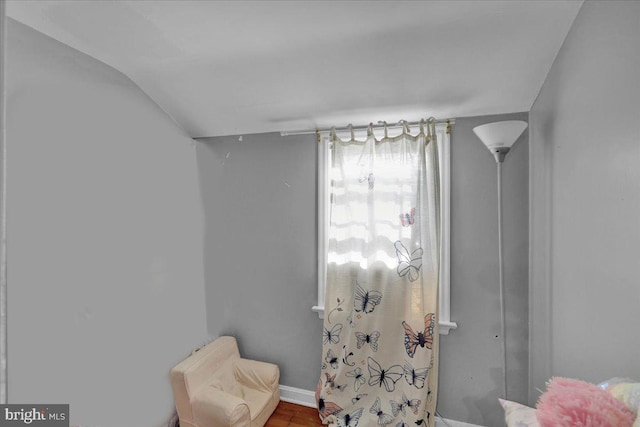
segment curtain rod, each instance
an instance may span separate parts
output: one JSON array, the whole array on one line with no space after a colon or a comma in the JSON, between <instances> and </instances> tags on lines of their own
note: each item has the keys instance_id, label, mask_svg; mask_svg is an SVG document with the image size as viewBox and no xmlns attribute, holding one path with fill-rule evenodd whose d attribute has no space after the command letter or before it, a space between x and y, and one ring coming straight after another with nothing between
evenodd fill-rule
<instances>
[{"instance_id":1,"label":"curtain rod","mask_svg":"<svg viewBox=\"0 0 640 427\"><path fill-rule=\"evenodd\" d=\"M317 132L330 132L332 128L328 128L324 129L307 130L285 131L280 131L281 136L290 136L299 135L314 134ZM420 122L409 122L401 121L394 124L386 124L387 129L402 128L405 124L410 127L415 127L420 125ZM370 125L358 126L339 128L335 128L336 132L348 132L352 129L355 131L367 130ZM436 120L435 124L455 124L455 119L447 119L445 120ZM378 121L378 124L373 125L373 129L383 129L386 123L382 121Z\"/></svg>"}]
</instances>

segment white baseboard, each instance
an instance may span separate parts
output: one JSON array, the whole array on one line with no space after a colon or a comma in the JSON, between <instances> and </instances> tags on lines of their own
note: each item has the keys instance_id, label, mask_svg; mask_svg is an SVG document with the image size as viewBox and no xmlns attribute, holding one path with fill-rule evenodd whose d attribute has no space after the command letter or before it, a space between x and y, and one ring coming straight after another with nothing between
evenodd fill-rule
<instances>
[{"instance_id":1,"label":"white baseboard","mask_svg":"<svg viewBox=\"0 0 640 427\"><path fill-rule=\"evenodd\" d=\"M300 405L309 407L316 408L315 392L283 385L280 385L280 399L283 401Z\"/></svg>"},{"instance_id":2,"label":"white baseboard","mask_svg":"<svg viewBox=\"0 0 640 427\"><path fill-rule=\"evenodd\" d=\"M315 392L283 385L279 385L280 390L281 400L287 402L314 408L316 407L315 396ZM483 427L481 426L453 420L436 418L436 422L435 423L436 427Z\"/></svg>"}]
</instances>

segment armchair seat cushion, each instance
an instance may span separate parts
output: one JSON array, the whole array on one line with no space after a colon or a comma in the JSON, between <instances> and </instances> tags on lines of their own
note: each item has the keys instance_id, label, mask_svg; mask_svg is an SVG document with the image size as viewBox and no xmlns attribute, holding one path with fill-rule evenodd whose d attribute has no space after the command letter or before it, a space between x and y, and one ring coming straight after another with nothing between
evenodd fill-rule
<instances>
[{"instance_id":1,"label":"armchair seat cushion","mask_svg":"<svg viewBox=\"0 0 640 427\"><path fill-rule=\"evenodd\" d=\"M175 402L181 427L262 427L276 408L280 399L279 390L279 368L273 364L244 359L240 357L235 337L220 337L171 369L171 379Z\"/></svg>"},{"instance_id":2,"label":"armchair seat cushion","mask_svg":"<svg viewBox=\"0 0 640 427\"><path fill-rule=\"evenodd\" d=\"M252 426L264 426L278 404L280 398L278 389L276 393L269 393L252 389L250 388L242 387L242 398L248 403L251 416Z\"/></svg>"}]
</instances>

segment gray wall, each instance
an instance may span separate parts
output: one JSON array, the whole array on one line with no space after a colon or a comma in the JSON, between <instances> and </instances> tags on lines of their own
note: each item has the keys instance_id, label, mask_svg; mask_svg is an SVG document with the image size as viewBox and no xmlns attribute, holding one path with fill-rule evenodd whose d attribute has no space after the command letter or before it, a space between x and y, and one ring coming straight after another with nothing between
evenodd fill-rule
<instances>
[{"instance_id":1,"label":"gray wall","mask_svg":"<svg viewBox=\"0 0 640 427\"><path fill-rule=\"evenodd\" d=\"M311 308L317 301L316 232L316 140L315 135L284 137L274 133L203 139L199 141L197 149L200 180L205 212L205 240L204 253L208 330L211 335L231 334L237 337L241 353L245 356L279 364L281 371L281 384L313 391L319 378L322 322Z\"/></svg>"},{"instance_id":2,"label":"gray wall","mask_svg":"<svg viewBox=\"0 0 640 427\"><path fill-rule=\"evenodd\" d=\"M310 309L316 302L316 144L314 135L284 137L272 133L202 139L197 146L198 162L205 209L205 271L208 329L210 335L233 334L238 337L241 349L246 355L277 363L282 369L281 384L313 391L318 380L321 355L321 321ZM492 156L472 132L472 127L495 120L526 119L527 113L458 119L453 129L452 156L452 318L460 327L442 338L439 412L447 418L486 425L500 425L503 415L496 399L501 392L501 343L494 337L500 330L497 254L497 199L496 166ZM528 276L528 136L525 131L504 164L504 240L505 244L510 398L526 401L528 358Z\"/></svg>"},{"instance_id":3,"label":"gray wall","mask_svg":"<svg viewBox=\"0 0 640 427\"><path fill-rule=\"evenodd\" d=\"M6 194L5 187L6 158L5 153L5 70L6 38L5 26L6 20L6 2L0 2L0 361L0 403L7 403L7 378L6 351L6 331L7 323L6 310L7 306L6 301L6 214L5 198Z\"/></svg>"},{"instance_id":4,"label":"gray wall","mask_svg":"<svg viewBox=\"0 0 640 427\"><path fill-rule=\"evenodd\" d=\"M495 337L500 334L499 288L498 276L497 167L494 158L471 130L475 126L501 120L527 120L527 113L458 118L452 130L451 225L451 317L459 326L450 335L441 337L439 395L438 411L446 418L488 426L504 425L504 414L497 400L502 394L502 364L501 341ZM507 156L502 168L503 198L503 228L508 381L508 399L524 402L526 398L528 369L528 137L526 130Z\"/></svg>"},{"instance_id":5,"label":"gray wall","mask_svg":"<svg viewBox=\"0 0 640 427\"><path fill-rule=\"evenodd\" d=\"M8 213L8 383L10 403L70 403L71 425L112 426L164 426L174 409L168 370L206 338L202 250L202 208L199 191L194 143L126 77L106 65L9 19L7 87Z\"/></svg>"},{"instance_id":6,"label":"gray wall","mask_svg":"<svg viewBox=\"0 0 640 427\"><path fill-rule=\"evenodd\" d=\"M531 202L532 206L531 323L531 362L530 403L538 397L535 387L544 389L544 382L553 374L598 382L614 376L629 376L637 379L640 372L640 223L640 66L640 2L588 2L583 4L530 113L531 129Z\"/></svg>"}]
</instances>

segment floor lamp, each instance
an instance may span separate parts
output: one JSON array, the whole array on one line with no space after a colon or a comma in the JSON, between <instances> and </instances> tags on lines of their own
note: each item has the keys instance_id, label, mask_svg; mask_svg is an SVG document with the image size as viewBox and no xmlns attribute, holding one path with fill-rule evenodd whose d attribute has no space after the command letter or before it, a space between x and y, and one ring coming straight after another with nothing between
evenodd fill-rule
<instances>
[{"instance_id":1,"label":"floor lamp","mask_svg":"<svg viewBox=\"0 0 640 427\"><path fill-rule=\"evenodd\" d=\"M507 370L506 366L507 362L505 317L504 290L503 263L502 220L502 202L501 167L507 153L518 138L528 126L526 121L503 121L486 124L472 128L474 132L494 156L497 164L498 208L498 255L499 277L500 303L501 335L502 339L503 373L503 398L507 400Z\"/></svg>"}]
</instances>

